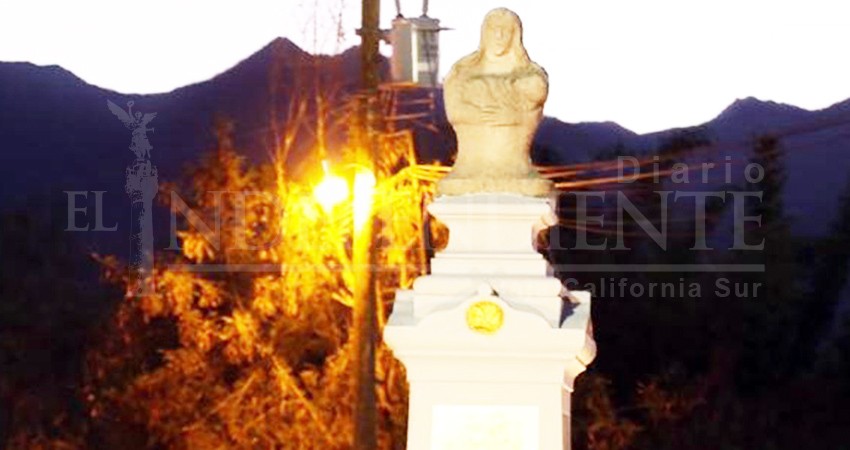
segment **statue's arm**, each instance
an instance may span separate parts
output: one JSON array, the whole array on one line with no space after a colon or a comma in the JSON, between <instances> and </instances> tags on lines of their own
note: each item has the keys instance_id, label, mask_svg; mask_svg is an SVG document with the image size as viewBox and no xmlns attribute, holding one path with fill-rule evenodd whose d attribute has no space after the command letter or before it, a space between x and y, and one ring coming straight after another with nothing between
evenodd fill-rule
<instances>
[{"instance_id":1,"label":"statue's arm","mask_svg":"<svg viewBox=\"0 0 850 450\"><path fill-rule=\"evenodd\" d=\"M541 70L535 70L518 80L516 85L525 106L527 110L532 111L541 110L545 102L548 95L548 80L546 74Z\"/></svg>"},{"instance_id":2,"label":"statue's arm","mask_svg":"<svg viewBox=\"0 0 850 450\"><path fill-rule=\"evenodd\" d=\"M444 82L444 101L448 120L454 125L464 125L468 124L501 126L514 125L530 120L534 120L541 112L548 90L545 74L540 71L529 70L519 76L481 75L471 77L467 68L455 64Z\"/></svg>"},{"instance_id":3,"label":"statue's arm","mask_svg":"<svg viewBox=\"0 0 850 450\"><path fill-rule=\"evenodd\" d=\"M469 96L470 92L463 92L470 87L462 74L458 73L457 69L453 68L447 77L444 82L444 100L446 113L450 123L455 124L464 124L473 122L478 114L478 108L470 101Z\"/></svg>"}]
</instances>

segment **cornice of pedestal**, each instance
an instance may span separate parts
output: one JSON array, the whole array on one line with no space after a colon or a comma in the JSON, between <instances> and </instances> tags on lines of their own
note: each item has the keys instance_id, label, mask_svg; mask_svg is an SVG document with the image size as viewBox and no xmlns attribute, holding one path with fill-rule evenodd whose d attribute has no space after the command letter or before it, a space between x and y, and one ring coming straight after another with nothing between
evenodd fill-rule
<instances>
[{"instance_id":1,"label":"cornice of pedestal","mask_svg":"<svg viewBox=\"0 0 850 450\"><path fill-rule=\"evenodd\" d=\"M424 318L432 312L455 306L477 293L481 285L485 285L501 299L517 309L537 314L553 326L558 326L564 301L561 296L565 290L556 278L538 276L481 274L476 276L470 275L438 275L423 276L415 281L413 288L405 294L411 303L413 317L417 320Z\"/></svg>"},{"instance_id":2,"label":"cornice of pedestal","mask_svg":"<svg viewBox=\"0 0 850 450\"><path fill-rule=\"evenodd\" d=\"M534 248L533 244L536 232L550 224L555 223L552 203L546 199L509 194L470 194L461 196L439 197L428 206L428 211L449 228L449 241L447 247L434 259L447 261L455 255L474 259L477 254L490 259L501 258L510 258L544 260Z\"/></svg>"},{"instance_id":3,"label":"cornice of pedestal","mask_svg":"<svg viewBox=\"0 0 850 450\"><path fill-rule=\"evenodd\" d=\"M503 381L553 382L560 383L565 377L565 368L572 373L577 363L582 369L595 356L595 345L587 331L590 318L590 303L576 304L572 312L560 326L554 325L539 313L520 307L482 289L479 293L467 297L462 301L430 311L425 317L415 318L411 291L400 292L391 318L384 331L384 339L407 368L411 380L428 379L433 381L445 376L454 379L497 379ZM471 310L482 304L486 304L495 311L492 316L478 319L495 324L490 329L483 331L470 321Z\"/></svg>"},{"instance_id":4,"label":"cornice of pedestal","mask_svg":"<svg viewBox=\"0 0 850 450\"><path fill-rule=\"evenodd\" d=\"M455 196L439 196L428 207L428 211L436 216L473 215L526 216L538 218L552 209L554 198L545 198L525 196L517 194L501 193L478 193Z\"/></svg>"}]
</instances>

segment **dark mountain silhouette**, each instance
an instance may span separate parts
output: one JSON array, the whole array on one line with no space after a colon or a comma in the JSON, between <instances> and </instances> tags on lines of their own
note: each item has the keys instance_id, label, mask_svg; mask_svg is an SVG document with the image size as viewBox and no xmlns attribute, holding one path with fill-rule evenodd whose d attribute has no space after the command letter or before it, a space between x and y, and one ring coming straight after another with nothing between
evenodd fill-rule
<instances>
[{"instance_id":1,"label":"dark mountain silhouette","mask_svg":"<svg viewBox=\"0 0 850 450\"><path fill-rule=\"evenodd\" d=\"M828 232L828 225L838 207L839 192L847 182L850 171L850 99L820 110L811 111L785 104L748 97L734 102L713 119L700 125L639 135L610 122L566 124L554 119L545 119L536 136L537 160L542 164L565 164L584 161L598 157L610 158L617 154L652 155L655 150L672 139L687 134L702 136L711 143L681 157L693 166L711 162L719 168L709 172L708 183L703 183L700 176L691 177L691 182L673 188L695 190L719 190L727 188L723 166L731 164L732 184L739 187L745 186L744 171L753 154L753 142L759 135L772 134L780 138L780 144L785 156L787 182L784 195L786 211L792 218L793 230L797 235L820 236Z\"/></svg>"},{"instance_id":2,"label":"dark mountain silhouette","mask_svg":"<svg viewBox=\"0 0 850 450\"><path fill-rule=\"evenodd\" d=\"M55 219L67 224L66 191L104 191L103 223L109 226L118 223L119 232L82 232L93 247L111 251L125 248L128 216L124 169L133 156L128 150L130 132L105 108L108 99L123 107L131 100L135 111L158 112L150 139L153 145L152 158L163 180L177 180L185 166L216 146L212 128L218 116L234 122L234 143L251 161L266 161L275 145L275 124L284 123L290 99L311 94L317 79L334 86L337 103L356 90L359 78L359 57L356 47L336 56L312 56L285 39L279 38L227 71L205 81L160 94L146 95L123 94L93 86L57 66L40 67L27 63L0 63L0 174L3 185L0 202L4 209L28 204L55 205ZM694 158L722 162L727 155L739 162L748 160L751 140L760 133L778 133L787 152L788 181L787 203L790 213L806 219L797 231L806 234L823 233L837 199L836 189L844 184L850 165L846 152L850 137L850 100L816 112L786 105L749 98L738 100L698 130L707 134L714 148ZM547 117L536 135L534 157L539 164L562 164L586 161L601 154L610 155L622 150L646 154L681 130L639 135L612 122L571 124ZM435 122L444 135L418 135L417 140L421 159L449 161L454 139L439 102ZM294 176L301 170L298 165L313 143L309 133L302 136L288 163ZM88 202L93 207L94 195L89 193Z\"/></svg>"},{"instance_id":3,"label":"dark mountain silhouette","mask_svg":"<svg viewBox=\"0 0 850 450\"><path fill-rule=\"evenodd\" d=\"M745 135L792 125L805 119L809 112L801 108L785 104L768 101L762 101L751 97L735 101L710 122L712 130L716 132L715 139L722 139L735 138Z\"/></svg>"},{"instance_id":4,"label":"dark mountain silhouette","mask_svg":"<svg viewBox=\"0 0 850 450\"><path fill-rule=\"evenodd\" d=\"M538 164L545 165L562 164L586 161L593 158L599 151L614 148L618 146L642 146L639 135L613 122L589 122L573 124L566 123L554 118L547 117L542 121L535 138L536 147L535 160Z\"/></svg>"},{"instance_id":5,"label":"dark mountain silhouette","mask_svg":"<svg viewBox=\"0 0 850 450\"><path fill-rule=\"evenodd\" d=\"M312 92L313 83L320 79L333 84L341 97L355 90L358 82L359 59L357 52L350 50L338 56L310 56L288 40L278 38L231 69L206 81L159 94L146 95L124 94L93 86L57 66L40 67L29 63L0 63L0 152L3 156L0 172L3 187L0 202L4 209L50 205L55 220L67 225L66 191L104 191L103 225L110 227L117 223L119 232L98 232L76 233L95 250L123 253L127 238L129 214L124 186L126 165L134 158L129 149L131 133L105 106L108 99L125 108L128 102L133 101L133 110L158 114L150 125L155 131L148 135L153 146L152 160L158 167L161 181L178 179L186 167L216 145L213 128L218 117L234 122L234 144L252 161L268 160L275 145L275 125L285 122L290 100L300 92ZM289 162L295 171L302 152L309 148L309 136L302 136ZM94 218L78 213L78 223L94 225ZM94 207L94 193L88 195L90 216ZM78 206L85 206L85 198L78 197Z\"/></svg>"},{"instance_id":6,"label":"dark mountain silhouette","mask_svg":"<svg viewBox=\"0 0 850 450\"><path fill-rule=\"evenodd\" d=\"M705 133L712 144L692 158L692 162L713 162L720 167L728 161L732 164L733 183L743 186L745 166L752 157L753 143L759 135L770 134L778 137L784 154L787 180L784 195L786 211L791 217L794 233L804 235L822 235L828 232L828 225L838 205L839 192L847 182L850 167L850 100L835 104L822 110L810 111L798 107L750 98L737 100L714 119L695 128ZM670 130L642 137L652 139L657 144L672 136Z\"/></svg>"}]
</instances>

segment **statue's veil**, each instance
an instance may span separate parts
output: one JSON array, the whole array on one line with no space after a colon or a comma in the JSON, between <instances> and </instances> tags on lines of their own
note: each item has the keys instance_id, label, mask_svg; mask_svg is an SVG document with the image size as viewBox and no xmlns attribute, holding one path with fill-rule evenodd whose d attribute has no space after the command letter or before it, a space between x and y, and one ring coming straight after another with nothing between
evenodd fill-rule
<instances>
[{"instance_id":1,"label":"statue's veil","mask_svg":"<svg viewBox=\"0 0 850 450\"><path fill-rule=\"evenodd\" d=\"M507 20L512 24L513 32L508 54L512 57L513 61L516 66L523 66L529 63L530 59L523 45L522 36L522 24L520 19L516 13L506 8L496 8L488 13L485 17L481 27L480 36L480 42L478 51L476 52L479 60L484 55L488 44L486 36L486 30L489 24L496 20Z\"/></svg>"},{"instance_id":2,"label":"statue's veil","mask_svg":"<svg viewBox=\"0 0 850 450\"><path fill-rule=\"evenodd\" d=\"M485 51L488 44L486 34L486 30L490 22L494 20L503 20L507 19L513 26L513 33L508 54L511 58L515 68L529 68L545 77L545 71L535 63L531 61L524 47L522 39L522 24L520 19L517 14L506 8L497 8L490 11L485 17L481 27L480 41L478 50L464 57L456 63L451 72L453 72L457 69L478 65L485 54Z\"/></svg>"}]
</instances>

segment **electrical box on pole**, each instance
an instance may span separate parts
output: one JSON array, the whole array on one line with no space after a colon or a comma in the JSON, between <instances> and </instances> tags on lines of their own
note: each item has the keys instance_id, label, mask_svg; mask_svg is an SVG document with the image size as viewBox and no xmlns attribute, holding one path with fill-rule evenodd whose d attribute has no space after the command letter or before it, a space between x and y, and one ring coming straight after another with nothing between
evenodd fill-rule
<instances>
[{"instance_id":1,"label":"electrical box on pole","mask_svg":"<svg viewBox=\"0 0 850 450\"><path fill-rule=\"evenodd\" d=\"M389 40L393 48L391 60L391 77L393 83L410 84L422 87L438 87L439 59L439 33L441 29L439 20L424 15L416 18L396 17L392 22L392 28L389 34Z\"/></svg>"}]
</instances>

